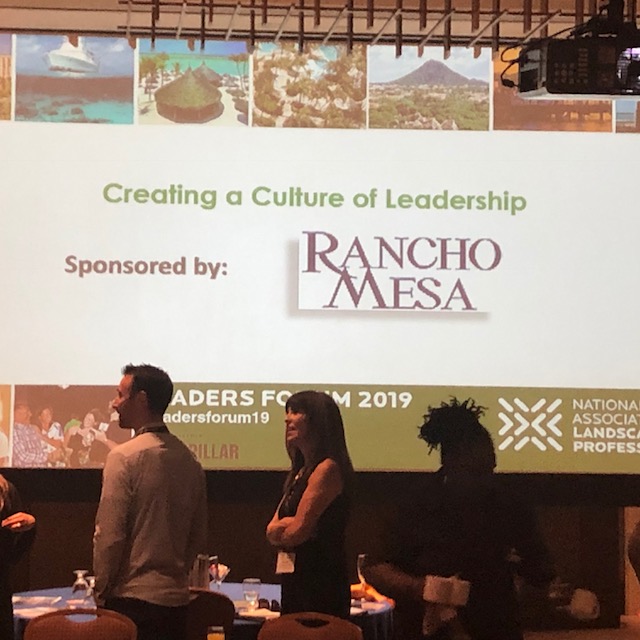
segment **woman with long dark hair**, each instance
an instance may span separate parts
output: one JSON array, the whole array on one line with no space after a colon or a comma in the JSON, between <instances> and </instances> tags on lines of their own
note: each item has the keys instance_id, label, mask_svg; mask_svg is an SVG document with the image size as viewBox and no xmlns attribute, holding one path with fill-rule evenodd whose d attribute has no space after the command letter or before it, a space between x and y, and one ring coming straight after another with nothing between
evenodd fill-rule
<instances>
[{"instance_id":1,"label":"woman with long dark hair","mask_svg":"<svg viewBox=\"0 0 640 640\"><path fill-rule=\"evenodd\" d=\"M285 482L283 496L267 529L267 538L271 544L279 549L277 572L282 574L282 613L316 611L348 619L350 606L350 590L345 549L345 532L350 508L349 499L353 476L353 468L347 449L342 418L338 406L328 394L315 391L305 391L294 394L285 404L286 446L291 462L291 468Z\"/></svg>"},{"instance_id":2,"label":"woman with long dark hair","mask_svg":"<svg viewBox=\"0 0 640 640\"><path fill-rule=\"evenodd\" d=\"M35 534L35 519L33 515L21 511L21 505L18 493L13 484L0 475L0 639L12 639L14 634L13 627L12 590L10 582L10 574L11 566L16 563L28 549L32 542Z\"/></svg>"}]
</instances>

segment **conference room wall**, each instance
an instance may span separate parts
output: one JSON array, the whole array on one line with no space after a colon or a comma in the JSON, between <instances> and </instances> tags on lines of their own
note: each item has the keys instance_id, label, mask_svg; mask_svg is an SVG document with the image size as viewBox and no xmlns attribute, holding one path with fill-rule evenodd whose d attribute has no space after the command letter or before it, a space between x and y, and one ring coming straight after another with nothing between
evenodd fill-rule
<instances>
[{"instance_id":1,"label":"conference room wall","mask_svg":"<svg viewBox=\"0 0 640 640\"><path fill-rule=\"evenodd\" d=\"M640 479L629 476L606 476L500 475L500 481L517 490L536 507L543 534L552 552L560 578L576 586L597 592L603 612L597 626L615 626L624 609L624 554L622 506L640 503ZM74 569L91 569L93 525L100 492L100 470L22 470L4 471L19 488L27 507L38 519L38 534L30 554L16 566L14 586L16 591L71 584ZM274 573L275 555L264 539L264 529L277 503L285 473L253 471L249 472L207 472L209 503L209 553L217 553L231 568L229 580L238 581L245 577L259 577L265 581L277 581ZM405 473L359 473L357 477L353 513L348 532L348 546L352 577L355 582L355 558L358 553L374 553L379 550L382 532L400 496L410 487L417 474Z\"/></svg>"}]
</instances>

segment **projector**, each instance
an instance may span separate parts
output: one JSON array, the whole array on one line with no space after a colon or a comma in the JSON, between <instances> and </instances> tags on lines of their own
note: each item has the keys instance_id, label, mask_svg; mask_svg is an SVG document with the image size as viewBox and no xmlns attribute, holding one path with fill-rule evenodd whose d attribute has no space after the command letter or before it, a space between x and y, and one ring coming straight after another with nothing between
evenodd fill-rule
<instances>
[{"instance_id":1,"label":"projector","mask_svg":"<svg viewBox=\"0 0 640 640\"><path fill-rule=\"evenodd\" d=\"M567 38L550 37L523 43L517 56L509 62L501 77L503 85L510 87L516 86L521 97L529 99L633 99L640 100L640 33L635 22L624 20L624 0L610 0L608 4L602 7L599 13L584 24L575 27ZM514 65L518 65L518 82L505 78L505 73Z\"/></svg>"},{"instance_id":2,"label":"projector","mask_svg":"<svg viewBox=\"0 0 640 640\"><path fill-rule=\"evenodd\" d=\"M640 99L640 40L613 35L603 35L570 39L549 39L531 42L522 49L518 57L518 90L521 97L529 99Z\"/></svg>"}]
</instances>

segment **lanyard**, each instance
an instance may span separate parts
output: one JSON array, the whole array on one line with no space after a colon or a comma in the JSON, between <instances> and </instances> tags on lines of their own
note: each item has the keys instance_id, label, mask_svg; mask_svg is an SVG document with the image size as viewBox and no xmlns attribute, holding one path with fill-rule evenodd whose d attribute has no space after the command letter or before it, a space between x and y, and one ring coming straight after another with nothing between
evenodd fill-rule
<instances>
[{"instance_id":1,"label":"lanyard","mask_svg":"<svg viewBox=\"0 0 640 640\"><path fill-rule=\"evenodd\" d=\"M165 424L157 424L155 425L151 425L142 427L135 435L139 435L145 433L168 433L169 431Z\"/></svg>"}]
</instances>

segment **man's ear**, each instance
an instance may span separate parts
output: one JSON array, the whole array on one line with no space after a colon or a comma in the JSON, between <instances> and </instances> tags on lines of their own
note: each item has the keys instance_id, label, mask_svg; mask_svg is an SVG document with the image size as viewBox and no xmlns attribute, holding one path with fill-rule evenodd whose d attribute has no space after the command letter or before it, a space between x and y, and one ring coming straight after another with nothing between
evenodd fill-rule
<instances>
[{"instance_id":1,"label":"man's ear","mask_svg":"<svg viewBox=\"0 0 640 640\"><path fill-rule=\"evenodd\" d=\"M146 392L147 391L141 390L139 391L138 391L135 398L136 402L141 403L146 408L148 408L148 398Z\"/></svg>"}]
</instances>

